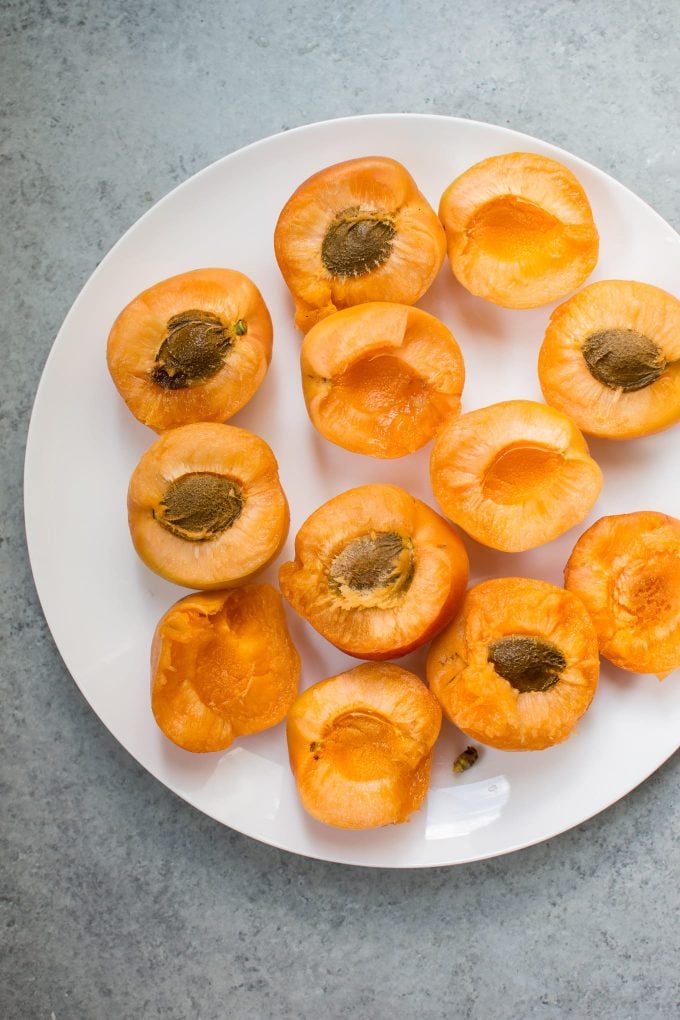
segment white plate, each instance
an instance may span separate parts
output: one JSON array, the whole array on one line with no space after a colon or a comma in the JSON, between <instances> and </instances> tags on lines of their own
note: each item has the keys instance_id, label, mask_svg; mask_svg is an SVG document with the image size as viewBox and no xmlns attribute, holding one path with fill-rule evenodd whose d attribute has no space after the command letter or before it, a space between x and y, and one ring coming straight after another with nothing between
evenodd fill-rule
<instances>
[{"instance_id":1,"label":"white plate","mask_svg":"<svg viewBox=\"0 0 680 1020\"><path fill-rule=\"evenodd\" d=\"M429 503L428 449L396 462L382 462L342 451L321 439L307 420L299 380L299 335L292 324L292 304L274 261L272 237L278 213L293 189L311 173L333 162L369 154L386 154L404 163L435 208L446 185L465 168L488 155L521 149L552 156L570 166L587 190L601 235L601 256L593 278L633 278L674 290L680 277L680 237L634 194L599 170L551 145L500 127L450 118L415 115L376 115L315 124L268 138L222 159L181 185L142 217L109 253L78 296L53 346L36 396L26 454L25 509L30 558L44 612L62 657L91 706L122 745L161 782L206 814L259 840L305 855L352 864L404 867L452 864L503 854L560 833L609 806L642 781L678 748L680 731L680 678L635 677L605 664L596 700L569 742L541 753L507 753L485 749L473 770L454 779L450 766L466 739L446 724L435 751L432 787L425 806L408 824L364 832L337 831L312 821L300 807L288 767L283 726L240 741L226 752L196 757L173 746L157 731L149 706L148 648L157 619L185 590L166 583L143 567L130 545L125 508L127 479L155 435L132 418L110 382L105 363L106 334L119 310L142 289L170 275L201 266L232 266L254 278L275 321L274 359L267 379L251 403L231 421L263 436L275 450L291 506L291 533L279 562L290 557L294 532L313 509L345 488L371 481L394 481ZM536 356L552 306L520 312L502 310L469 295L454 282L447 263L421 305L447 322L463 349L467 372L463 410L510 398L541 398L536 373ZM523 554L495 553L467 540L473 579L524 574L561 584L561 570L578 535L600 515L646 508L680 515L677 475L678 430L621 445L595 440L589 445L605 471L604 491L588 521L545 547ZM305 686L357 663L328 644L290 612L291 633L302 654ZM400 660L422 674L424 650ZM276 566L263 575L274 581Z\"/></svg>"}]
</instances>

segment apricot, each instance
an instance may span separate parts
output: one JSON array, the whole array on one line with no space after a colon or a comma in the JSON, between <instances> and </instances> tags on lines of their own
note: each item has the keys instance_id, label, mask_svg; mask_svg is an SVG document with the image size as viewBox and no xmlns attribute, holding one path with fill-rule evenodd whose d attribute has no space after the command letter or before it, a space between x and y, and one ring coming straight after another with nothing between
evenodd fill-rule
<instances>
[{"instance_id":1,"label":"apricot","mask_svg":"<svg viewBox=\"0 0 680 1020\"><path fill-rule=\"evenodd\" d=\"M428 789L433 747L441 726L441 710L436 700L416 675L393 664L370 663L361 665L315 684L298 697L288 714L287 735L291 766L303 806L308 813L323 823L346 829L361 829L403 822L422 805Z\"/></svg>"},{"instance_id":2,"label":"apricot","mask_svg":"<svg viewBox=\"0 0 680 1020\"><path fill-rule=\"evenodd\" d=\"M351 656L369 659L383 659L402 655L423 643L447 622L463 596L468 576L468 558L462 542L451 526L428 506L395 485L369 484L343 492L317 509L302 525L295 540L295 560L282 565L279 575L281 591L292 607L328 640Z\"/></svg>"},{"instance_id":3,"label":"apricot","mask_svg":"<svg viewBox=\"0 0 680 1020\"><path fill-rule=\"evenodd\" d=\"M599 669L597 634L583 604L576 595L543 581L523 578L500 578L480 583L470 589L457 616L430 647L426 665L428 684L441 704L446 716L471 738L503 750L540 750L565 740L589 706L597 688Z\"/></svg>"},{"instance_id":4,"label":"apricot","mask_svg":"<svg viewBox=\"0 0 680 1020\"><path fill-rule=\"evenodd\" d=\"M422 310L401 304L371 302L340 311L320 321L306 335L300 352L303 390L308 412L313 424L325 438L350 451L385 458L400 457L416 450L429 441L446 418L459 413L464 377L463 358L454 337L442 322Z\"/></svg>"},{"instance_id":5,"label":"apricot","mask_svg":"<svg viewBox=\"0 0 680 1020\"><path fill-rule=\"evenodd\" d=\"M433 492L444 513L476 540L494 549L509 552L525 551L552 540L585 518L598 497L602 483L602 471L590 456L583 436L567 416L544 405L527 400L513 400L472 411L448 422L439 433L432 451L430 467Z\"/></svg>"},{"instance_id":6,"label":"apricot","mask_svg":"<svg viewBox=\"0 0 680 1020\"><path fill-rule=\"evenodd\" d=\"M632 672L658 674L660 679L680 666L680 520L656 511L640 511L601 518L578 539L565 569L565 586L582 599L595 626L602 654L618 667Z\"/></svg>"},{"instance_id":7,"label":"apricot","mask_svg":"<svg viewBox=\"0 0 680 1020\"><path fill-rule=\"evenodd\" d=\"M595 267L599 249L599 237L586 194L573 173L560 163L535 153L514 152L488 158L474 165L452 182L442 195L439 212L446 234L450 264L455 277L471 293L507 308L533 308L558 299L582 284Z\"/></svg>"},{"instance_id":8,"label":"apricot","mask_svg":"<svg viewBox=\"0 0 680 1020\"><path fill-rule=\"evenodd\" d=\"M558 307L553 313L539 354L538 371L544 397L548 403L570 415L583 431L593 435L616 439L633 438L662 430L680 421L680 300L657 287L633 281L608 280L592 283Z\"/></svg>"},{"instance_id":9,"label":"apricot","mask_svg":"<svg viewBox=\"0 0 680 1020\"><path fill-rule=\"evenodd\" d=\"M142 292L120 312L108 337L107 364L115 385L135 418L158 432L198 421L225 422L249 401L263 381L272 356L272 326L269 312L255 284L244 274L231 269L209 268L190 271L165 280Z\"/></svg>"},{"instance_id":10,"label":"apricot","mask_svg":"<svg viewBox=\"0 0 680 1020\"><path fill-rule=\"evenodd\" d=\"M128 492L128 518L133 545L146 566L168 580L191 588L214 589L232 586L246 580L265 567L280 551L289 529L289 507L279 481L277 461L268 445L259 437L243 429L216 423L197 423L166 432L144 453L131 477Z\"/></svg>"},{"instance_id":11,"label":"apricot","mask_svg":"<svg viewBox=\"0 0 680 1020\"><path fill-rule=\"evenodd\" d=\"M444 232L437 217L406 169L394 159L376 156L348 160L323 169L303 182L288 200L279 216L274 235L275 255L285 281L295 301L296 325L305 332L322 318L342 308L369 301L392 301L413 305L429 288L442 264L446 248Z\"/></svg>"},{"instance_id":12,"label":"apricot","mask_svg":"<svg viewBox=\"0 0 680 1020\"><path fill-rule=\"evenodd\" d=\"M301 665L300 658L287 629L282 598L270 584L253 584L238 589L192 594L179 600L165 614L155 629L151 657L151 703L154 716L162 732L178 746L194 753L224 750L239 736L256 733L274 726L284 719L297 694Z\"/></svg>"}]
</instances>

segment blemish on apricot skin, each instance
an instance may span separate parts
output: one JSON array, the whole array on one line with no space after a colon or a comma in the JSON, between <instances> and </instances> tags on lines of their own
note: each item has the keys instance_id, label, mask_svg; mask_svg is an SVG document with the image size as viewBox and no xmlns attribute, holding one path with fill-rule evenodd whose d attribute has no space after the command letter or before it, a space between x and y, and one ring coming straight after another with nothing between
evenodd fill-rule
<instances>
[{"instance_id":1,"label":"blemish on apricot skin","mask_svg":"<svg viewBox=\"0 0 680 1020\"><path fill-rule=\"evenodd\" d=\"M153 513L155 520L163 527L177 537L190 541L199 542L211 540L232 526L242 513L244 502L241 486L234 480L218 474L207 472L196 472L183 475L171 482Z\"/></svg>"},{"instance_id":2,"label":"blemish on apricot skin","mask_svg":"<svg viewBox=\"0 0 680 1020\"><path fill-rule=\"evenodd\" d=\"M382 265L390 256L392 249L392 242L396 234L396 229L391 219L383 214L373 214L352 207L339 213L329 227L323 239L321 250L321 259L326 269L332 276L340 278L355 277L368 273Z\"/></svg>"},{"instance_id":3,"label":"blemish on apricot skin","mask_svg":"<svg viewBox=\"0 0 680 1020\"><path fill-rule=\"evenodd\" d=\"M588 336L582 346L582 353L591 374L597 381L611 389L620 389L624 392L633 392L643 389L657 381L667 368L667 363L661 350L649 337L633 329L609 329L596 332Z\"/></svg>"}]
</instances>

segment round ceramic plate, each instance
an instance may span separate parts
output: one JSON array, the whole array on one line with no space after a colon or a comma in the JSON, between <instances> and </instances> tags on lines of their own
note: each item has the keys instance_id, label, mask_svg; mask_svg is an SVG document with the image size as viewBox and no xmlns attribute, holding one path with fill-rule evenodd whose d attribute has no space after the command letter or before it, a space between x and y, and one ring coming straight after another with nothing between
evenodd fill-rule
<instances>
[{"instance_id":1,"label":"round ceramic plate","mask_svg":"<svg viewBox=\"0 0 680 1020\"><path fill-rule=\"evenodd\" d=\"M312 510L340 491L367 482L394 482L432 504L428 475L429 448L391 463L351 454L322 440L308 421L301 393L299 366L300 336L294 327L292 303L274 261L272 237L278 213L293 190L312 173L336 161L372 154L390 155L405 164L435 209L448 183L470 165L493 154L526 149L561 160L575 172L587 191L601 235L601 256L593 278L632 278L673 290L680 278L680 237L640 199L601 171L553 146L500 127L458 119L416 115L377 115L314 124L266 139L222 159L181 185L142 217L103 260L77 298L53 346L36 396L26 453L25 510L29 550L37 589L56 644L87 701L122 745L161 782L203 812L252 837L299 854L350 864L407 867L453 864L498 855L541 841L576 825L623 797L677 750L680 731L680 679L630 676L603 662L602 679L592 707L567 743L539 753L508 753L483 748L478 764L462 776L452 774L452 761L468 742L446 723L435 750L431 789L424 807L406 824L361 832L333 830L314 821L301 809L287 761L284 726L242 739L225 752L198 756L175 748L156 728L149 705L149 647L155 624L171 603L187 592L148 572L133 552L126 524L126 489L133 467L156 436L131 417L108 376L105 359L106 336L119 310L141 290L166 277L197 267L234 267L254 278L270 309L275 327L274 356L269 374L256 396L231 422L263 436L274 449L291 506L291 532L279 561L262 576L275 582L278 563L290 558L295 532ZM467 369L463 411L510 398L541 399L536 370L537 353L553 305L530 311L507 311L473 297L455 283L447 262L421 305L445 321L461 344ZM495 576L525 575L561 584L562 568L578 535L600 515L646 508L680 515L677 475L678 431L624 443L592 440L590 449L604 470L604 490L589 520L554 542L524 554L499 554L466 539L473 581ZM304 686L356 664L289 611L291 633L302 655ZM400 661L423 676L424 649Z\"/></svg>"}]
</instances>

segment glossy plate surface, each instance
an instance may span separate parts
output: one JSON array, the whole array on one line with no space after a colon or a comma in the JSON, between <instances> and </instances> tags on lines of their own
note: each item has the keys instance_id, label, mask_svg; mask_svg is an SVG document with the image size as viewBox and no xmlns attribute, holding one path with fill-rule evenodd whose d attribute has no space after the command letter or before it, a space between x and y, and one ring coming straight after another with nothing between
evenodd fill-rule
<instances>
[{"instance_id":1,"label":"glossy plate surface","mask_svg":"<svg viewBox=\"0 0 680 1020\"><path fill-rule=\"evenodd\" d=\"M273 366L257 395L231 422L263 435L275 451L291 506L291 533L278 563L290 557L296 529L315 507L346 488L371 481L395 482L432 504L428 478L429 448L402 460L382 462L344 452L319 437L307 419L299 379L299 336L292 323L292 304L274 261L272 235L279 211L298 183L323 166L360 155L385 154L403 162L435 208L449 181L473 163L496 153L528 149L561 160L575 172L587 191L601 236L601 256L593 278L639 279L676 292L680 275L680 236L622 184L560 149L507 129L469 121L422 115L378 115L316 124L271 137L224 158L184 183L144 215L111 250L78 296L54 344L35 401L26 455L25 510L30 557L41 604L62 657L90 705L122 745L161 782L206 814L257 839L308 856L352 864L407 867L453 864L501 854L542 840L578 824L623 797L675 751L680 739L680 674L664 681L626 674L604 663L598 696L571 740L541 753L506 753L485 749L473 770L454 778L450 765L467 740L446 723L436 749L431 789L425 806L408 824L366 832L337 831L314 822L301 810L287 763L284 727L241 740L226 752L196 757L171 745L156 728L149 706L148 656L154 626L168 606L187 591L163 582L139 562L129 540L125 504L128 477L155 435L132 418L109 380L105 360L106 337L116 314L138 292L165 277L200 266L226 266L244 271L259 285L272 314L275 331ZM463 410L510 398L541 399L536 372L537 352L553 305L530 311L506 311L472 297L456 284L446 263L421 305L447 322L462 347L467 371ZM467 540L473 579L524 574L561 584L561 570L578 535L600 515L646 508L680 515L678 472L679 430L631 442L590 441L590 449L605 471L604 490L588 521L545 547L522 554L498 554ZM304 686L355 664L289 612L292 635L302 654ZM423 675L423 650L399 661ZM275 566L263 576L275 581Z\"/></svg>"}]
</instances>

